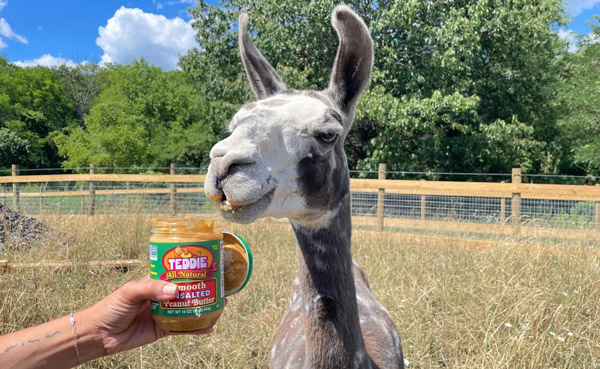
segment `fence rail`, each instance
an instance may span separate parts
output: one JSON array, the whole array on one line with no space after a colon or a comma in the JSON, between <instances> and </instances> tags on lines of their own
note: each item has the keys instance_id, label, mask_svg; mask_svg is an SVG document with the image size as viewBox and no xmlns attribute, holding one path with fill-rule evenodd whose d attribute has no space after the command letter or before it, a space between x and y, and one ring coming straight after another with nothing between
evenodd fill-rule
<instances>
[{"instance_id":1,"label":"fence rail","mask_svg":"<svg viewBox=\"0 0 600 369\"><path fill-rule=\"evenodd\" d=\"M509 183L468 182L386 179L386 166L381 164L378 179L351 178L352 208L355 223L372 226L381 231L383 227L494 234L516 234L558 238L578 238L600 240L600 185L568 185L523 183L521 169L514 169ZM201 213L215 211L211 203L205 198L203 187L205 176L200 174L177 174L177 166L171 165L170 174L96 174L96 168L92 165L88 174L19 175L18 166L13 166L11 176L0 176L0 201L25 214L86 214L123 212L168 213Z\"/></svg>"},{"instance_id":2,"label":"fence rail","mask_svg":"<svg viewBox=\"0 0 600 369\"><path fill-rule=\"evenodd\" d=\"M171 175L161 174L54 174L55 175L4 176L0 178L0 183L4 183L8 184L13 183L19 184L24 183L44 183L67 182L133 182L172 183L176 182L183 183L198 183L204 182L205 175L179 175L175 174Z\"/></svg>"}]
</instances>

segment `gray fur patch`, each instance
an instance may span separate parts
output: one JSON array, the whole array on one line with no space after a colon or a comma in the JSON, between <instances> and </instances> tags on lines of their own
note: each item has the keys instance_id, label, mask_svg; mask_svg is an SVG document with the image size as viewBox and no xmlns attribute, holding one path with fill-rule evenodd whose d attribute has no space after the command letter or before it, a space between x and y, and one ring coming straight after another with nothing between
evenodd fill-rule
<instances>
[{"instance_id":1,"label":"gray fur patch","mask_svg":"<svg viewBox=\"0 0 600 369\"><path fill-rule=\"evenodd\" d=\"M305 95L319 100L329 107L333 107L332 101L325 93L316 91L312 91L308 90L310 91L303 91L304 96Z\"/></svg>"},{"instance_id":2,"label":"gray fur patch","mask_svg":"<svg viewBox=\"0 0 600 369\"><path fill-rule=\"evenodd\" d=\"M290 100L278 99L273 99L269 100L261 101L261 106L272 107L279 107L287 104L290 103Z\"/></svg>"},{"instance_id":3,"label":"gray fur patch","mask_svg":"<svg viewBox=\"0 0 600 369\"><path fill-rule=\"evenodd\" d=\"M264 109L258 109L253 112L253 113L260 117L265 118L271 118L275 116L276 114L275 112L270 110Z\"/></svg>"},{"instance_id":4,"label":"gray fur patch","mask_svg":"<svg viewBox=\"0 0 600 369\"><path fill-rule=\"evenodd\" d=\"M242 110L253 110L257 105L257 103L255 102L251 102L253 103L250 103L242 107Z\"/></svg>"}]
</instances>

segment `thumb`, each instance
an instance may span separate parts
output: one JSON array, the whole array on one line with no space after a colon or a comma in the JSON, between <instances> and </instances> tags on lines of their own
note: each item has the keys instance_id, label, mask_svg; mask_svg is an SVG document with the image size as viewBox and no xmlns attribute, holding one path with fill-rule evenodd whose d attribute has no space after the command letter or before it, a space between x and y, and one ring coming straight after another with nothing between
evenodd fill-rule
<instances>
[{"instance_id":1,"label":"thumb","mask_svg":"<svg viewBox=\"0 0 600 369\"><path fill-rule=\"evenodd\" d=\"M120 288L122 297L132 303L136 303L150 299L160 301L170 300L176 297L178 290L176 284L166 282L159 280L143 280L141 281L132 281L127 283Z\"/></svg>"}]
</instances>

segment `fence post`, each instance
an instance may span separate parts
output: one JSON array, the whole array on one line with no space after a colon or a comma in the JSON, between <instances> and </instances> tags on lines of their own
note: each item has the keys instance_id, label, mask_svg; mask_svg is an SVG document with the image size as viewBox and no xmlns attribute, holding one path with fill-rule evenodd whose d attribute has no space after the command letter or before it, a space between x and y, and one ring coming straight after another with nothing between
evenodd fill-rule
<instances>
[{"instance_id":1,"label":"fence post","mask_svg":"<svg viewBox=\"0 0 600 369\"><path fill-rule=\"evenodd\" d=\"M505 225L506 219L506 198L502 197L500 199L500 204L499 223L501 225ZM501 181L501 183L505 183L505 181Z\"/></svg>"},{"instance_id":2,"label":"fence post","mask_svg":"<svg viewBox=\"0 0 600 369\"><path fill-rule=\"evenodd\" d=\"M5 189L4 185L0 186L2 187L2 204L5 205L6 205L6 196L4 196L5 194Z\"/></svg>"},{"instance_id":3,"label":"fence post","mask_svg":"<svg viewBox=\"0 0 600 369\"><path fill-rule=\"evenodd\" d=\"M126 198L127 212L128 214L131 213L130 198L130 183L128 180L126 183L126 192L127 190Z\"/></svg>"},{"instance_id":4,"label":"fence post","mask_svg":"<svg viewBox=\"0 0 600 369\"><path fill-rule=\"evenodd\" d=\"M91 216L93 216L95 212L95 184L92 180L89 183L89 196L90 194L88 213ZM96 167L94 164L90 164L89 174L91 175L96 174Z\"/></svg>"},{"instance_id":5,"label":"fence post","mask_svg":"<svg viewBox=\"0 0 600 369\"><path fill-rule=\"evenodd\" d=\"M419 197L421 197L420 201L421 205L419 206L421 206L420 211L421 209L421 220L425 220L426 218L426 195L422 195ZM421 181L426 181L423 179L421 179Z\"/></svg>"},{"instance_id":6,"label":"fence post","mask_svg":"<svg viewBox=\"0 0 600 369\"><path fill-rule=\"evenodd\" d=\"M19 183L13 182L13 207L14 211L19 212L20 212L20 200L19 187ZM11 173L13 177L15 177L19 175L19 166L16 164L12 164L11 169Z\"/></svg>"},{"instance_id":7,"label":"fence post","mask_svg":"<svg viewBox=\"0 0 600 369\"><path fill-rule=\"evenodd\" d=\"M40 193L39 200L39 214L40 216L43 215L44 199L42 195L42 194L44 190L44 186L45 185L41 184L39 186L39 195Z\"/></svg>"},{"instance_id":8,"label":"fence post","mask_svg":"<svg viewBox=\"0 0 600 369\"><path fill-rule=\"evenodd\" d=\"M376 226L377 231L383 231L384 227L384 206L385 188L378 188L377 209L377 228ZM387 165L381 163L379 164L378 179L381 180L386 180Z\"/></svg>"},{"instance_id":9,"label":"fence post","mask_svg":"<svg viewBox=\"0 0 600 369\"><path fill-rule=\"evenodd\" d=\"M171 215L176 215L177 211L176 200L176 195L177 191L176 187L176 183L172 182L171 181L170 189L171 187L170 196L170 207ZM177 170L177 166L176 163L171 163L170 166L170 175L175 175Z\"/></svg>"},{"instance_id":10,"label":"fence post","mask_svg":"<svg viewBox=\"0 0 600 369\"><path fill-rule=\"evenodd\" d=\"M513 219L514 233L516 234L520 234L521 216L521 192L512 192L512 213L511 215ZM522 183L522 172L521 168L513 168L512 171L511 183L517 185Z\"/></svg>"},{"instance_id":11,"label":"fence post","mask_svg":"<svg viewBox=\"0 0 600 369\"><path fill-rule=\"evenodd\" d=\"M600 201L596 201L595 204L595 230L599 232L600 232ZM597 187L600 187L600 184L596 184Z\"/></svg>"},{"instance_id":12,"label":"fence post","mask_svg":"<svg viewBox=\"0 0 600 369\"><path fill-rule=\"evenodd\" d=\"M85 196L83 193L84 189L84 185L82 184L80 184L79 190L80 190L82 194L81 195L81 209L80 213L81 215L85 214L85 208L86 210L85 203Z\"/></svg>"}]
</instances>

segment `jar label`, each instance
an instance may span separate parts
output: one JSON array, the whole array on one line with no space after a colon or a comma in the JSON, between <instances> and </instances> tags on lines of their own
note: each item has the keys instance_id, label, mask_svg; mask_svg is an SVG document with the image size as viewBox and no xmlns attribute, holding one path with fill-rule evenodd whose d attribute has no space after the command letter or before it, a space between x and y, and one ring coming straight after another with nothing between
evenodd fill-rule
<instances>
[{"instance_id":1,"label":"jar label","mask_svg":"<svg viewBox=\"0 0 600 369\"><path fill-rule=\"evenodd\" d=\"M222 241L219 239L210 241L194 242L162 243L154 242L150 243L150 273L151 279L164 280L178 285L178 293L175 299L161 302L151 301L152 314L164 316L199 316L203 314L219 310L223 307L223 278L221 274L222 266Z\"/></svg>"}]
</instances>

